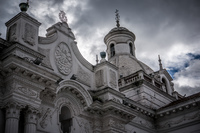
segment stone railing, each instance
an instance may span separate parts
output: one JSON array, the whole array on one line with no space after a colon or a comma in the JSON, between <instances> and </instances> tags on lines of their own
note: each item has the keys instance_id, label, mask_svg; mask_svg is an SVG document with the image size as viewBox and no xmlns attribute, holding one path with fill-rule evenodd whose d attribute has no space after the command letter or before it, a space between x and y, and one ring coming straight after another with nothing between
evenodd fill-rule
<instances>
[{"instance_id":1,"label":"stone railing","mask_svg":"<svg viewBox=\"0 0 200 133\"><path fill-rule=\"evenodd\" d=\"M123 87L138 81L141 80L143 80L153 85L158 88L161 88L162 86L160 82L154 79L154 78L147 74L142 71L139 71L135 73L125 77L121 77L118 81L118 85L119 87Z\"/></svg>"}]
</instances>

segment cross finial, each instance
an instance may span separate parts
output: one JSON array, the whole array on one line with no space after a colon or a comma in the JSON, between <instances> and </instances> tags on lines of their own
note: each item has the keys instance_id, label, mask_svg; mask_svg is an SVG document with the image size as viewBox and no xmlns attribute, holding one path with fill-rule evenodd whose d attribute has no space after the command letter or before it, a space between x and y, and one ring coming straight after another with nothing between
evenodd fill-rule
<instances>
[{"instance_id":1,"label":"cross finial","mask_svg":"<svg viewBox=\"0 0 200 133\"><path fill-rule=\"evenodd\" d=\"M158 59L160 68L161 71L163 69L160 57L160 55L158 55Z\"/></svg>"},{"instance_id":2,"label":"cross finial","mask_svg":"<svg viewBox=\"0 0 200 133\"><path fill-rule=\"evenodd\" d=\"M115 17L116 20L116 24L117 22L116 26L119 27L120 27L120 26L119 22L120 18L117 8L115 12L116 14L116 19Z\"/></svg>"}]
</instances>

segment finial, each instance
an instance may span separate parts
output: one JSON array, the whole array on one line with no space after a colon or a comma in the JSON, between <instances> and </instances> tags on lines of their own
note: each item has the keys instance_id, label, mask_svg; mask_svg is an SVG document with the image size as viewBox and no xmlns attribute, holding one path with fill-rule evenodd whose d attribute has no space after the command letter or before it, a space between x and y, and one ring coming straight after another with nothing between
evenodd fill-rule
<instances>
[{"instance_id":1,"label":"finial","mask_svg":"<svg viewBox=\"0 0 200 133\"><path fill-rule=\"evenodd\" d=\"M28 10L29 6L29 0L26 1L28 2L24 3L24 2L19 4L20 9L22 12L26 12Z\"/></svg>"},{"instance_id":2,"label":"finial","mask_svg":"<svg viewBox=\"0 0 200 133\"><path fill-rule=\"evenodd\" d=\"M102 59L99 61L102 62L106 61L105 56L106 58L106 52L102 51L101 53L100 51L100 55Z\"/></svg>"},{"instance_id":3,"label":"finial","mask_svg":"<svg viewBox=\"0 0 200 133\"><path fill-rule=\"evenodd\" d=\"M96 55L96 63L97 65L99 60L98 59L98 55Z\"/></svg>"},{"instance_id":4,"label":"finial","mask_svg":"<svg viewBox=\"0 0 200 133\"><path fill-rule=\"evenodd\" d=\"M59 20L60 18L61 22L63 22L67 23L67 19L66 14L64 11L60 11L59 16Z\"/></svg>"},{"instance_id":5,"label":"finial","mask_svg":"<svg viewBox=\"0 0 200 133\"><path fill-rule=\"evenodd\" d=\"M116 19L115 17L116 20L116 24L117 22L116 26L119 27L120 27L120 26L119 22L120 18L117 8L115 12L116 14Z\"/></svg>"},{"instance_id":6,"label":"finial","mask_svg":"<svg viewBox=\"0 0 200 133\"><path fill-rule=\"evenodd\" d=\"M161 62L160 55L158 55L158 58L160 70L163 70L162 63Z\"/></svg>"}]
</instances>

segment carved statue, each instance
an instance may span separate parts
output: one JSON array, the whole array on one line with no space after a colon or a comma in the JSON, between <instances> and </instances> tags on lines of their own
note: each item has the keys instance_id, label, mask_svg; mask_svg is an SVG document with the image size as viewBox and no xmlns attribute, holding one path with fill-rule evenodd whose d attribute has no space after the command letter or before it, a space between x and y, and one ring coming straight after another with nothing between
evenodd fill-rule
<instances>
[{"instance_id":1,"label":"carved statue","mask_svg":"<svg viewBox=\"0 0 200 133\"><path fill-rule=\"evenodd\" d=\"M60 11L59 16L59 20L60 18L61 22L63 22L67 23L67 19L66 14L64 11Z\"/></svg>"}]
</instances>

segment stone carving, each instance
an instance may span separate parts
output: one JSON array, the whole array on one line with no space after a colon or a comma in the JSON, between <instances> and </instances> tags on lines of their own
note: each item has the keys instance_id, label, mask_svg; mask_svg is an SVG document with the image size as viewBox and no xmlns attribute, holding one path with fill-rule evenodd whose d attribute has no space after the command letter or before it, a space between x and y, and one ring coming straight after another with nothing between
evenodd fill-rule
<instances>
[{"instance_id":1,"label":"stone carving","mask_svg":"<svg viewBox=\"0 0 200 133\"><path fill-rule=\"evenodd\" d=\"M50 120L51 122L52 116L51 112L52 112L50 108L45 109L43 108L42 107L42 111L40 117L41 118L42 118L39 124L40 124L40 125L44 130L46 128L49 122Z\"/></svg>"},{"instance_id":2,"label":"stone carving","mask_svg":"<svg viewBox=\"0 0 200 133\"><path fill-rule=\"evenodd\" d=\"M81 118L75 117L76 120L81 129L81 133L92 133L91 129L92 125L92 123L88 121L84 120Z\"/></svg>"},{"instance_id":3,"label":"stone carving","mask_svg":"<svg viewBox=\"0 0 200 133\"><path fill-rule=\"evenodd\" d=\"M64 74L65 75L69 75L70 71L71 73L72 63L72 58L71 53L69 48L66 44L62 43L60 43L57 47L55 53L55 58L57 67L60 73Z\"/></svg>"},{"instance_id":4,"label":"stone carving","mask_svg":"<svg viewBox=\"0 0 200 133\"><path fill-rule=\"evenodd\" d=\"M47 88L45 90L41 91L40 96L41 99L45 101L52 102L55 100L56 96L56 94L52 92L52 91Z\"/></svg>"},{"instance_id":5,"label":"stone carving","mask_svg":"<svg viewBox=\"0 0 200 133\"><path fill-rule=\"evenodd\" d=\"M116 88L117 86L116 77L116 73L112 70L110 70L110 85L112 88Z\"/></svg>"},{"instance_id":6,"label":"stone carving","mask_svg":"<svg viewBox=\"0 0 200 133\"><path fill-rule=\"evenodd\" d=\"M123 124L118 120L111 118L108 120L107 126L109 127L113 127L118 128L124 130L125 128Z\"/></svg>"},{"instance_id":7,"label":"stone carving","mask_svg":"<svg viewBox=\"0 0 200 133\"><path fill-rule=\"evenodd\" d=\"M43 49L39 47L38 50L41 54L42 52L44 56L45 54L45 58L43 58L42 63L43 63L50 68L52 68L50 61L50 55L49 57L50 53L50 49Z\"/></svg>"},{"instance_id":8,"label":"stone carving","mask_svg":"<svg viewBox=\"0 0 200 133\"><path fill-rule=\"evenodd\" d=\"M7 39L11 42L15 42L17 40L16 31L17 24L16 23L12 25L9 30L9 39Z\"/></svg>"},{"instance_id":9,"label":"stone carving","mask_svg":"<svg viewBox=\"0 0 200 133\"><path fill-rule=\"evenodd\" d=\"M63 22L67 23L67 19L66 14L64 11L60 11L59 16L59 20L60 18L61 22Z\"/></svg>"},{"instance_id":10,"label":"stone carving","mask_svg":"<svg viewBox=\"0 0 200 133\"><path fill-rule=\"evenodd\" d=\"M98 70L95 74L95 76L96 86L99 87L103 86L104 81L103 78L103 70Z\"/></svg>"},{"instance_id":11,"label":"stone carving","mask_svg":"<svg viewBox=\"0 0 200 133\"><path fill-rule=\"evenodd\" d=\"M89 73L85 72L79 65L77 75L77 80L81 82L86 85L90 86L91 79Z\"/></svg>"},{"instance_id":12,"label":"stone carving","mask_svg":"<svg viewBox=\"0 0 200 133\"><path fill-rule=\"evenodd\" d=\"M35 28L31 25L27 23L25 25L24 38L23 37L24 42L25 42L33 46L34 44L35 46L35 36L36 32Z\"/></svg>"},{"instance_id":13,"label":"stone carving","mask_svg":"<svg viewBox=\"0 0 200 133\"><path fill-rule=\"evenodd\" d=\"M37 94L38 93L28 88L22 87L18 87L18 90L27 96L34 97L38 97Z\"/></svg>"}]
</instances>

